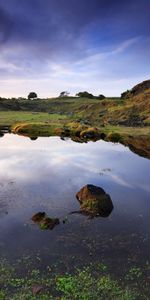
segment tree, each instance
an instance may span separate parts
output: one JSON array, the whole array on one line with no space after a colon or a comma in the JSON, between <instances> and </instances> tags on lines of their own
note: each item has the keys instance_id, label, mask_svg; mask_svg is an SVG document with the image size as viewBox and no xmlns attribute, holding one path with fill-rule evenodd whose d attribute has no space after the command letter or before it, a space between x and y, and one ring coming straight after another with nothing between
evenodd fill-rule
<instances>
[{"instance_id":1,"label":"tree","mask_svg":"<svg viewBox=\"0 0 150 300\"><path fill-rule=\"evenodd\" d=\"M62 91L64 92L61 92L59 96L60 98L67 97L68 97L70 93L66 91Z\"/></svg>"},{"instance_id":2,"label":"tree","mask_svg":"<svg viewBox=\"0 0 150 300\"><path fill-rule=\"evenodd\" d=\"M29 101L30 100L34 100L33 99L37 98L37 94L34 92L30 92L28 96Z\"/></svg>"},{"instance_id":3,"label":"tree","mask_svg":"<svg viewBox=\"0 0 150 300\"><path fill-rule=\"evenodd\" d=\"M90 93L89 93L86 91L82 92L80 92L76 94L77 97L86 98L92 99L95 97Z\"/></svg>"},{"instance_id":4,"label":"tree","mask_svg":"<svg viewBox=\"0 0 150 300\"><path fill-rule=\"evenodd\" d=\"M97 97L100 101L101 100L105 99L105 96L101 94Z\"/></svg>"}]
</instances>

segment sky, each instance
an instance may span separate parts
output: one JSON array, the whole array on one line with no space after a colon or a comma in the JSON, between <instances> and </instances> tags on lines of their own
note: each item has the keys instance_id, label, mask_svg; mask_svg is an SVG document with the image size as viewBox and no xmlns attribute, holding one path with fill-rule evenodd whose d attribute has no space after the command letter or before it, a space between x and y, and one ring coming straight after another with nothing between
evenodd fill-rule
<instances>
[{"instance_id":1,"label":"sky","mask_svg":"<svg viewBox=\"0 0 150 300\"><path fill-rule=\"evenodd\" d=\"M68 91L73 95L81 91L87 91L96 95L103 94L106 96L118 96L124 91L131 88L136 84L142 81L150 78L150 0L128 0L124 1L116 0L6 0L0 0L0 96L9 97L26 97L32 91L36 92L39 97L50 97L57 96L63 91Z\"/></svg>"}]
</instances>

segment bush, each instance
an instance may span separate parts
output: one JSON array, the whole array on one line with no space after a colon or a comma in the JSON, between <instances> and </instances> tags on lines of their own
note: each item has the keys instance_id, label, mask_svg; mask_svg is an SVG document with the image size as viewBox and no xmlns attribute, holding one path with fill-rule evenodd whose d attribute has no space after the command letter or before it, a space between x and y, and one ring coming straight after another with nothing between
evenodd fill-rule
<instances>
[{"instance_id":1,"label":"bush","mask_svg":"<svg viewBox=\"0 0 150 300\"><path fill-rule=\"evenodd\" d=\"M105 98L105 96L101 94L96 98L100 100L106 99Z\"/></svg>"},{"instance_id":2,"label":"bush","mask_svg":"<svg viewBox=\"0 0 150 300\"><path fill-rule=\"evenodd\" d=\"M86 98L93 99L94 97L92 94L85 91L86 92L80 92L77 94L75 95L78 97L82 98Z\"/></svg>"}]
</instances>

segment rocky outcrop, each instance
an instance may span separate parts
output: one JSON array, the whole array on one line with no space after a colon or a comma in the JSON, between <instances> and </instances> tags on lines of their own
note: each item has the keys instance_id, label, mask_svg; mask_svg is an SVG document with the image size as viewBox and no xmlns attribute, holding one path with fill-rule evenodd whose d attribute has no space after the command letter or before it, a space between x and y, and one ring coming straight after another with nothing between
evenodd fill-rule
<instances>
[{"instance_id":1,"label":"rocky outcrop","mask_svg":"<svg viewBox=\"0 0 150 300\"><path fill-rule=\"evenodd\" d=\"M145 80L147 81L142 81L144 82L140 83L133 87L131 91L130 91L133 96L134 94L134 96L139 94L140 93L144 92L145 90L150 89L150 80Z\"/></svg>"},{"instance_id":2,"label":"rocky outcrop","mask_svg":"<svg viewBox=\"0 0 150 300\"><path fill-rule=\"evenodd\" d=\"M102 188L89 184L85 186L76 194L77 201L78 200L80 203L80 210L81 212L93 217L100 216L104 217L108 217L112 211L113 209L113 204L111 199L109 195L105 193L105 192Z\"/></svg>"},{"instance_id":3,"label":"rocky outcrop","mask_svg":"<svg viewBox=\"0 0 150 300\"><path fill-rule=\"evenodd\" d=\"M121 98L126 99L130 97L135 96L141 93L142 93L147 90L150 89L150 80L145 80L147 81L143 81L143 82L138 84L131 89L132 90L127 90L126 92L122 93Z\"/></svg>"}]
</instances>

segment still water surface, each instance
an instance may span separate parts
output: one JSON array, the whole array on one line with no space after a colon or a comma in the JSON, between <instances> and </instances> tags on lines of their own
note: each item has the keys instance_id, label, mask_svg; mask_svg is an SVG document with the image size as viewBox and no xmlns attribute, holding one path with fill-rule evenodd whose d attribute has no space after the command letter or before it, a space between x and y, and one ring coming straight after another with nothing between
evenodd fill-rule
<instances>
[{"instance_id":1,"label":"still water surface","mask_svg":"<svg viewBox=\"0 0 150 300\"><path fill-rule=\"evenodd\" d=\"M122 268L131 263L142 264L149 260L150 246L149 236L150 232L150 160L138 156L122 145L99 141L94 143L80 144L69 140L63 141L58 137L42 138L32 141L28 138L18 136L11 134L6 134L0 141L0 254L12 260L28 254L34 257L37 253L42 257L43 265L48 261L54 263L63 260L70 269L74 263L85 265L95 260L106 262L117 269L121 263ZM78 191L86 184L92 184L102 187L111 197L114 207L111 214L107 219L102 217L91 219L79 214L69 214L73 211L79 210L79 204L75 196ZM44 211L51 217L58 217L61 223L52 230L41 231L38 226L31 221L32 216L40 211ZM68 220L63 224L63 219Z\"/></svg>"}]
</instances>

